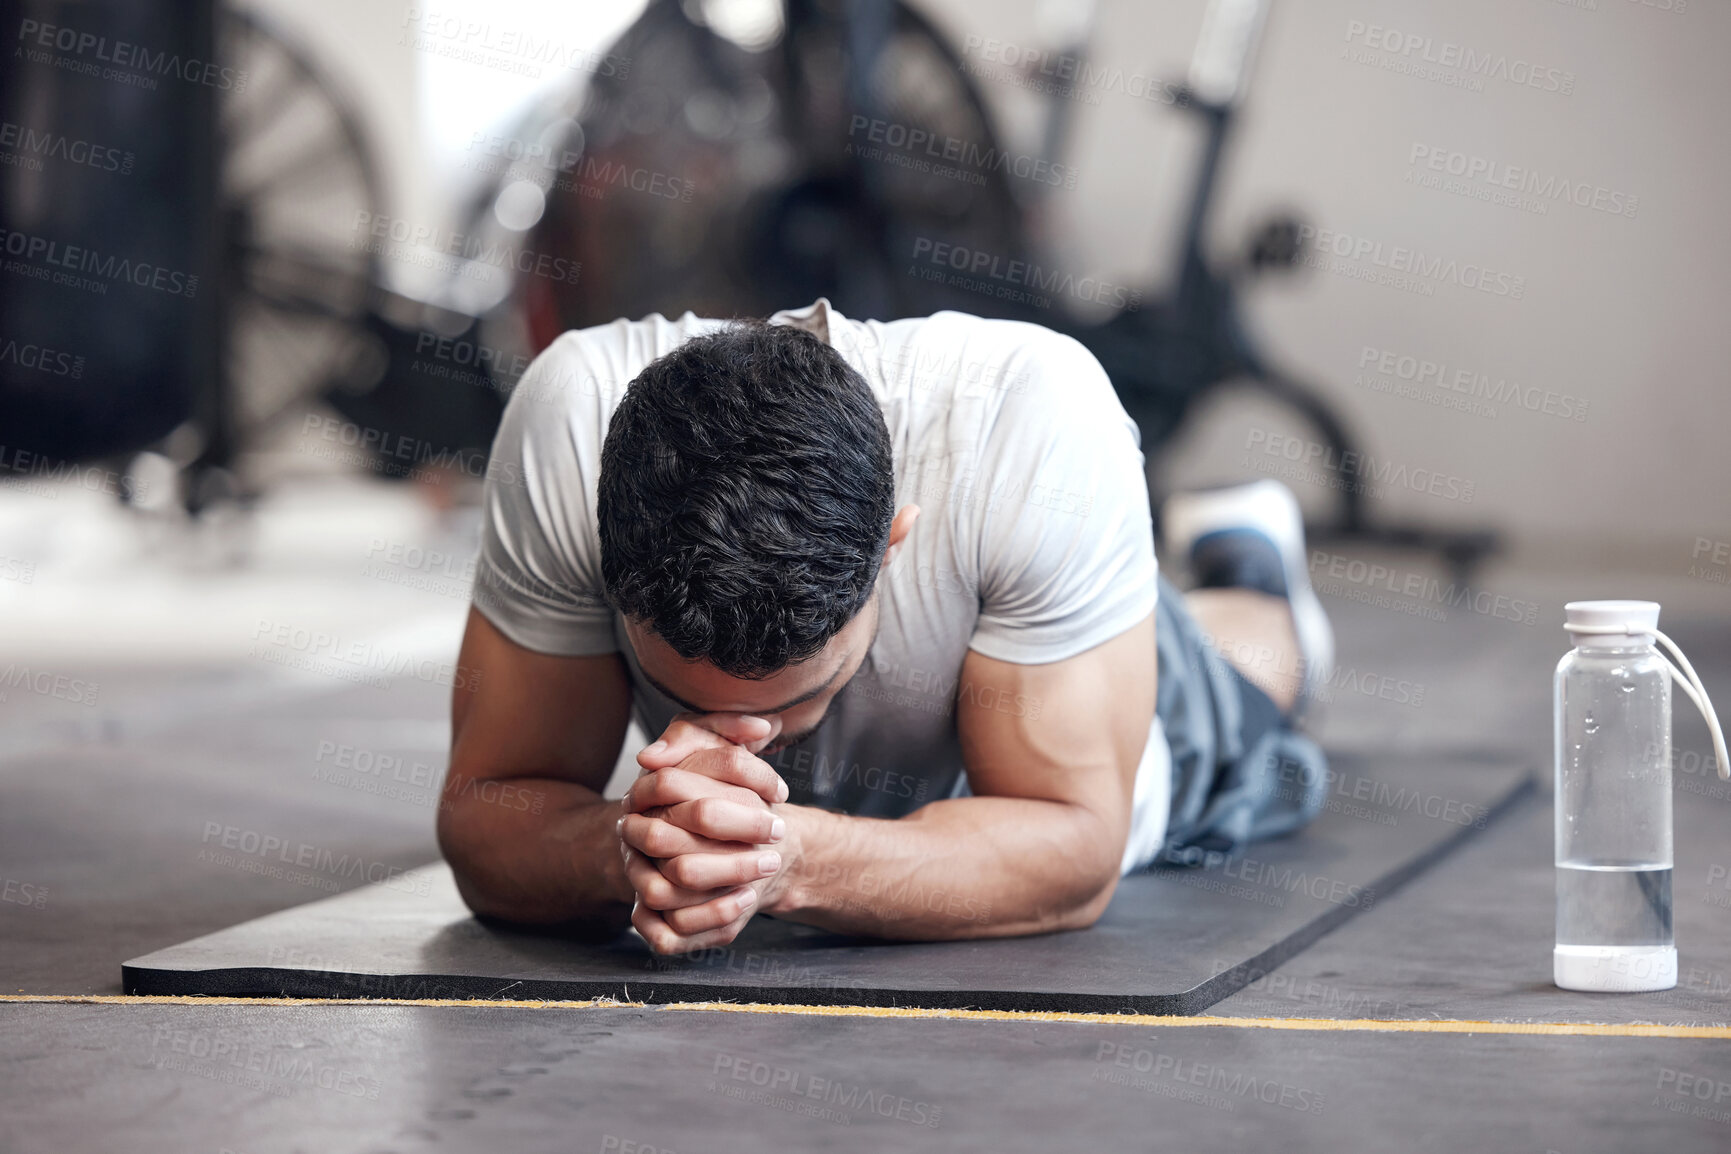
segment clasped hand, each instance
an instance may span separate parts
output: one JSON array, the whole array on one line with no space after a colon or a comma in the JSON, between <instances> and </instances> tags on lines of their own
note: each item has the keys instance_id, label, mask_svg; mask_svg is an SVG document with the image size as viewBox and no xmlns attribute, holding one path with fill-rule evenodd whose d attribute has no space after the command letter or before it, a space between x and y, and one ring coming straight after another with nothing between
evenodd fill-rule
<instances>
[{"instance_id":1,"label":"clasped hand","mask_svg":"<svg viewBox=\"0 0 1731 1154\"><path fill-rule=\"evenodd\" d=\"M636 758L643 771L623 799L625 814L617 824L628 878L636 897L631 923L658 954L684 953L731 942L758 909L766 908L779 893L785 870L787 821L776 809L788 796L786 784L772 767L752 752L771 741L780 728L774 721L746 714L684 714L677 716L658 740L645 748Z\"/></svg>"}]
</instances>

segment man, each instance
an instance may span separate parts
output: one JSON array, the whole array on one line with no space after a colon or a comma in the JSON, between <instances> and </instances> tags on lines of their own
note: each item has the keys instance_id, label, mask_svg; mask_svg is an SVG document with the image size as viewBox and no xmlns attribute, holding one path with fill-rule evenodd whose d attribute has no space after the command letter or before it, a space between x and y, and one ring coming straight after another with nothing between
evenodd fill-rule
<instances>
[{"instance_id":1,"label":"man","mask_svg":"<svg viewBox=\"0 0 1731 1154\"><path fill-rule=\"evenodd\" d=\"M459 662L476 673L453 695L453 751L438 836L466 901L479 915L614 935L630 923L659 954L726 944L758 912L861 935L927 939L1012 935L1089 926L1105 909L1120 875L1160 859L1182 861L1301 825L1321 807L1322 755L1290 726L1301 696L1329 661L1329 630L1307 582L1296 502L1273 481L1173 501L1165 527L1203 587L1184 598L1157 577L1139 438L1098 363L1077 342L1034 325L952 314L888 323L850 321L824 302L756 324L654 317L567 333L539 357L514 394L493 449L476 593ZM655 740L636 755L640 774L622 799L602 797L632 715ZM474 782L508 781L546 794L535 811L489 803Z\"/></svg>"}]
</instances>

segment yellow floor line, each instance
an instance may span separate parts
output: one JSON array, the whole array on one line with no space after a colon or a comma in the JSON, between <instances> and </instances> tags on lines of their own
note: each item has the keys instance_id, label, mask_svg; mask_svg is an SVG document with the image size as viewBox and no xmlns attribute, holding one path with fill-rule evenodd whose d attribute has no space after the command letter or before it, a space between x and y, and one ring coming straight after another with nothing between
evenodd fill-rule
<instances>
[{"instance_id":1,"label":"yellow floor line","mask_svg":"<svg viewBox=\"0 0 1731 1154\"><path fill-rule=\"evenodd\" d=\"M625 1008L783 1015L882 1018L918 1018L1183 1028L1206 1027L1308 1031L1630 1037L1731 1040L1731 1026L1672 1025L1656 1023L1599 1023L1392 1019L1266 1018L840 1006L818 1006L724 1002L693 1002L654 1004L603 999L576 1001L473 999L369 999L106 995L16 995L0 995L0 1003L225 1006L388 1006L581 1010Z\"/></svg>"},{"instance_id":2,"label":"yellow floor line","mask_svg":"<svg viewBox=\"0 0 1731 1154\"><path fill-rule=\"evenodd\" d=\"M812 1006L703 1002L668 1004L668 1010L728 1011L773 1014L879 1017L954 1018L980 1020L1178 1027L1217 1027L1309 1031L1517 1034L1571 1036L1619 1036L1716 1039L1731 1040L1731 1026L1547 1022L1514 1022L1420 1019L1248 1018L1241 1017L976 1010L955 1010L842 1006Z\"/></svg>"}]
</instances>

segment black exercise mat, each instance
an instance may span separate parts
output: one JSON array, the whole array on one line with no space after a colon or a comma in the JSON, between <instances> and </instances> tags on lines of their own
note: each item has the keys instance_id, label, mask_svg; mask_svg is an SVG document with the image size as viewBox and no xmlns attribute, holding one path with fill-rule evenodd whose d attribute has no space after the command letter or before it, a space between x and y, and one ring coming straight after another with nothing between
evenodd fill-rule
<instances>
[{"instance_id":1,"label":"black exercise mat","mask_svg":"<svg viewBox=\"0 0 1731 1154\"><path fill-rule=\"evenodd\" d=\"M1336 753L1326 812L1297 836L1252 846L1249 853L1210 868L1165 869L1123 880L1106 914L1090 930L1026 938L940 943L894 943L846 937L767 918L756 918L733 945L678 959L655 958L634 933L602 946L492 928L468 916L443 863L240 925L129 961L122 973L127 993L330 997L693 1000L1168 1014L1198 1013L1288 959L1349 918L1375 905L1501 812L1534 783L1527 770L1473 755L1405 755L1376 762Z\"/></svg>"}]
</instances>

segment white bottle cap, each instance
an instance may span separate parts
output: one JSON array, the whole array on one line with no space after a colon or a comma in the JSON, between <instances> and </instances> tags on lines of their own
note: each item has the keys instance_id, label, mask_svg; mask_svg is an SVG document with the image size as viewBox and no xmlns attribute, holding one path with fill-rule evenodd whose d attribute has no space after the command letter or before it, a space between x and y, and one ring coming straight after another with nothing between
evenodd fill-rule
<instances>
[{"instance_id":1,"label":"white bottle cap","mask_svg":"<svg viewBox=\"0 0 1731 1154\"><path fill-rule=\"evenodd\" d=\"M1623 646L1644 641L1650 644L1657 626L1661 607L1658 602L1635 600L1572 601L1565 605L1565 627L1578 646Z\"/></svg>"}]
</instances>

